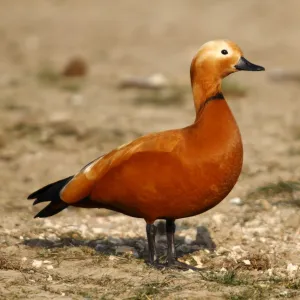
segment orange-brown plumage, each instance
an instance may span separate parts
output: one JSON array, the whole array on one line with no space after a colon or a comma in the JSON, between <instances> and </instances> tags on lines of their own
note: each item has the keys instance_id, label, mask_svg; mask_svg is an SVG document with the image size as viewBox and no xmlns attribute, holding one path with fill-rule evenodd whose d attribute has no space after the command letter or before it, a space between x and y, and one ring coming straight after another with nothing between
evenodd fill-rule
<instances>
[{"instance_id":1,"label":"orange-brown plumage","mask_svg":"<svg viewBox=\"0 0 300 300\"><path fill-rule=\"evenodd\" d=\"M195 122L185 128L167 131L146 135L116 149L94 161L84 168L61 188L56 202L60 201L68 206L108 208L131 216L145 219L147 224L151 224L157 219L167 219L170 225L175 219L197 215L213 207L225 198L235 184L241 171L243 158L243 149L240 133L235 120L221 92L221 80L226 76L241 69L248 70L262 70L263 68L252 64L245 60L239 47L232 42L221 40L210 42L201 47L191 64L191 78L196 114ZM37 202L46 201L44 189L43 196ZM33 196L38 199L37 192ZM41 217L48 216L42 213Z\"/></svg>"}]
</instances>

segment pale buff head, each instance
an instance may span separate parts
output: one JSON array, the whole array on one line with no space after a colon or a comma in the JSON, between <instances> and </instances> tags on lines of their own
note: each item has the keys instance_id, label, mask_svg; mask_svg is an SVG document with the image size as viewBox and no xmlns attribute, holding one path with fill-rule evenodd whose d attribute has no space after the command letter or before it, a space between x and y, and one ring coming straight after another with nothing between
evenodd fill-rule
<instances>
[{"instance_id":1,"label":"pale buff head","mask_svg":"<svg viewBox=\"0 0 300 300\"><path fill-rule=\"evenodd\" d=\"M195 56L192 62L191 67L191 78L193 79L197 73L201 73L201 76L208 76L221 79L232 73L236 72L240 70L253 71L261 71L265 69L260 66L252 64L243 57L243 53L239 46L231 41L227 40L214 40L206 43L201 47Z\"/></svg>"}]
</instances>

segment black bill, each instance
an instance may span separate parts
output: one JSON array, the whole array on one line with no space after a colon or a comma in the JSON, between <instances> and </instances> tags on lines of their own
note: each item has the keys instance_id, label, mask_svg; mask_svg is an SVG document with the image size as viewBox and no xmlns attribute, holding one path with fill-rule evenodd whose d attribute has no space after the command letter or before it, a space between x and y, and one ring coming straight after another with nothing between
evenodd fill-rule
<instances>
[{"instance_id":1,"label":"black bill","mask_svg":"<svg viewBox=\"0 0 300 300\"><path fill-rule=\"evenodd\" d=\"M252 71L264 71L265 69L264 67L257 65L256 65L252 63L247 60L242 56L238 62L235 66L235 67L237 70Z\"/></svg>"}]
</instances>

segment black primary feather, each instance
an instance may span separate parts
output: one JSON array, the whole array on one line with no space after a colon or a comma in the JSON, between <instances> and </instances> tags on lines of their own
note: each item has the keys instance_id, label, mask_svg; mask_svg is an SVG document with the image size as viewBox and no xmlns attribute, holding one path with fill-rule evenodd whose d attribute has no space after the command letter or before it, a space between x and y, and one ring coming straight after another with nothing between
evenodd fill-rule
<instances>
[{"instance_id":1,"label":"black primary feather","mask_svg":"<svg viewBox=\"0 0 300 300\"><path fill-rule=\"evenodd\" d=\"M37 199L33 202L33 206L39 203L44 202L50 201L50 203L35 216L35 218L40 217L38 218L43 218L48 217L54 215L58 213L67 207L68 207L68 204L67 204L61 200L60 196L60 192L65 185L74 177L72 176L69 177L50 184L40 189L29 195L27 199Z\"/></svg>"}]
</instances>

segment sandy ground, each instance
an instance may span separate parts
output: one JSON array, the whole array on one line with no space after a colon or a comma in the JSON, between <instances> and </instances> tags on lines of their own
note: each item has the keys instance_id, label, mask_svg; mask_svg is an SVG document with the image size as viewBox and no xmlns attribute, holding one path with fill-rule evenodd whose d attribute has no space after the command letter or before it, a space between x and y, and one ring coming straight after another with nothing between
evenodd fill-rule
<instances>
[{"instance_id":1,"label":"sandy ground","mask_svg":"<svg viewBox=\"0 0 300 300\"><path fill-rule=\"evenodd\" d=\"M269 76L275 67L297 71L300 51L299 30L299 1L252 0L150 1L81 1L77 0L21 1L1 1L0 18L0 178L2 185L0 192L0 299L274 299L281 298L300 299L299 260L300 242L299 186L300 172L300 126L299 81L272 81ZM54 217L44 220L32 219L42 206L32 208L31 203L25 200L29 193L46 184L77 172L84 164L115 147L148 132L185 126L194 120L194 112L189 83L189 66L192 57L201 44L214 38L230 38L242 47L246 58L266 67L266 73L241 73L230 76L230 87L225 94L241 129L245 152L244 168L238 183L230 195L219 205L203 215L177 221L177 249L183 261L206 269L201 272L159 271L146 266L143 261L146 247L144 221L99 210L81 210L69 209ZM126 75L146 76L160 72L175 84L169 92L152 92L134 89L121 91L116 85ZM73 57L80 55L88 64L88 75L81 79L64 79L59 75L67 62ZM158 238L161 257L165 256L165 241L163 235Z\"/></svg>"}]
</instances>

